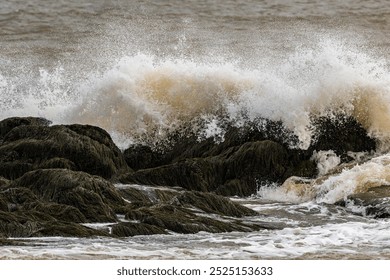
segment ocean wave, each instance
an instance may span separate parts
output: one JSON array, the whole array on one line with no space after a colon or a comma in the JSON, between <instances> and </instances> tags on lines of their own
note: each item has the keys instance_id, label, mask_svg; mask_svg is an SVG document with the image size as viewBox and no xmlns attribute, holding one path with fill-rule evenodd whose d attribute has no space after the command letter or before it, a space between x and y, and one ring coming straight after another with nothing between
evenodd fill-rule
<instances>
[{"instance_id":1,"label":"ocean wave","mask_svg":"<svg viewBox=\"0 0 390 280\"><path fill-rule=\"evenodd\" d=\"M334 118L341 116L352 116L366 129L368 135L377 139L379 149L388 150L390 140L390 77L385 62L369 56L362 51L336 41L324 40L314 46L302 48L275 61L261 64L256 67L246 67L237 62L213 59L198 61L194 59L160 57L143 53L124 57L108 70L100 74L90 74L88 79L81 80L76 77L80 73L74 73L62 66L50 71L43 69L26 83L4 75L0 76L1 117L17 115L37 115L49 118L58 123L86 123L103 127L116 137L117 144L122 147L131 143L141 143L151 145L164 141L170 133L180 130L197 134L200 138L211 137L223 139L226 125L241 127L249 124L260 130L266 120L280 122L298 138L297 148L307 149L316 136L315 120L324 116Z\"/></svg>"}]
</instances>

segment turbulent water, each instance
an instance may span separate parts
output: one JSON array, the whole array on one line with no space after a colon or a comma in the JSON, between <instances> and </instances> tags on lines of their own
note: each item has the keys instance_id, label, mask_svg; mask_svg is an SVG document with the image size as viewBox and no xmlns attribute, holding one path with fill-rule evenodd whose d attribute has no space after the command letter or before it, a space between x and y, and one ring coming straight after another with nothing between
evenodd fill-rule
<instances>
[{"instance_id":1,"label":"turbulent water","mask_svg":"<svg viewBox=\"0 0 390 280\"><path fill-rule=\"evenodd\" d=\"M388 258L390 254L390 220L354 215L365 211L352 206L345 208L333 205L338 200L373 187L390 184L390 74L389 55L390 7L386 1L322 1L318 0L288 1L221 0L151 1L94 1L80 0L44 1L40 0L18 1L2 0L0 11L0 119L13 116L42 116L56 123L83 123L97 125L109 131L118 146L124 149L134 142L155 146L165 142L167 134L184 127L202 139L212 137L217 141L223 141L226 124L239 127L265 119L280 121L298 137L295 146L305 150L316 135L312 121L321 116L353 116L377 142L377 150L369 155L355 154L358 165L330 175L325 175L340 164L339 156L331 151L319 151L312 157L318 161L319 179L297 185L293 178L278 186L260 186L258 195L240 202L263 214L260 219L284 226L280 230L245 233L208 234L137 237L126 239L85 239L49 238L24 240L26 246L1 248L0 258Z\"/></svg>"}]
</instances>

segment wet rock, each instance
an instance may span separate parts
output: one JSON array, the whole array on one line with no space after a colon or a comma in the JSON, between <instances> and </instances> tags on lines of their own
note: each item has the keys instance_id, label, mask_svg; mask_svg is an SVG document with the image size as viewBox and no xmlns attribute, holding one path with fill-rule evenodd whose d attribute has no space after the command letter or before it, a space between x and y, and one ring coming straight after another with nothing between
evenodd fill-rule
<instances>
[{"instance_id":1,"label":"wet rock","mask_svg":"<svg viewBox=\"0 0 390 280\"><path fill-rule=\"evenodd\" d=\"M89 222L109 222L116 221L115 210L116 208L124 205L124 201L111 183L98 176L93 176L83 172L77 172L64 169L42 169L29 172L12 182L9 186L10 189L23 187L27 189L33 193L38 199L44 202L52 202L60 204L72 206L78 209Z\"/></svg>"},{"instance_id":2,"label":"wet rock","mask_svg":"<svg viewBox=\"0 0 390 280\"><path fill-rule=\"evenodd\" d=\"M365 151L368 152L376 150L376 143L374 139L367 135L367 131L352 117L338 115L332 118L324 117L317 119L314 123L316 130L317 137L316 138L309 149L310 151L317 150L333 150L337 155L341 156L342 161L346 162L350 160L347 155L348 151L355 152L361 152Z\"/></svg>"},{"instance_id":3,"label":"wet rock","mask_svg":"<svg viewBox=\"0 0 390 280\"><path fill-rule=\"evenodd\" d=\"M254 225L244 224L238 221L217 219L214 217L212 218L200 215L196 215L193 211L185 208L166 204L162 204L151 207L138 209L130 211L126 214L126 218L130 220L135 220L175 232L184 234L195 233L202 231L218 233L216 232L226 232L237 231L248 232L260 228Z\"/></svg>"},{"instance_id":4,"label":"wet rock","mask_svg":"<svg viewBox=\"0 0 390 280\"><path fill-rule=\"evenodd\" d=\"M123 154L124 154L125 160L127 162L128 166L135 170L155 167L164 164L165 160L163 159L163 155L161 151L153 151L151 147L143 145L135 145L125 150Z\"/></svg>"},{"instance_id":5,"label":"wet rock","mask_svg":"<svg viewBox=\"0 0 390 280\"><path fill-rule=\"evenodd\" d=\"M11 117L13 118L8 118L1 121L0 122L0 142L8 132L9 132L14 128L20 126L32 125L35 126L49 126L52 122L48 120L43 118L33 117Z\"/></svg>"},{"instance_id":6,"label":"wet rock","mask_svg":"<svg viewBox=\"0 0 390 280\"><path fill-rule=\"evenodd\" d=\"M131 230L122 228L124 225L113 226L113 234L115 229L126 232L117 235L135 235L140 230L145 230L149 235L149 228L143 229L144 225L150 225L159 229L156 233L161 233L166 230L180 233L195 233L200 231L215 232L242 231L250 231L268 227L262 223L252 223L240 218L251 216L258 216L257 212L232 201L225 197L211 193L186 191L181 189L170 190L166 188L156 187L157 188L149 187L129 186L125 188L120 188L120 191L130 203L124 218L132 222L125 225L131 227ZM132 224L134 223L139 224L139 227Z\"/></svg>"},{"instance_id":7,"label":"wet rock","mask_svg":"<svg viewBox=\"0 0 390 280\"><path fill-rule=\"evenodd\" d=\"M29 237L42 228L41 222L27 218L26 216L20 215L17 213L13 213L2 211L0 211L0 234L6 237Z\"/></svg>"},{"instance_id":8,"label":"wet rock","mask_svg":"<svg viewBox=\"0 0 390 280\"><path fill-rule=\"evenodd\" d=\"M63 222L54 220L49 222L45 221L41 221L27 220L23 218L12 216L12 213L6 213L6 217L4 214L6 212L0 212L0 235L3 235L5 237L11 237L15 238L20 237L42 237L53 236L76 237L108 236L108 233L101 231L89 228L79 224L70 222Z\"/></svg>"},{"instance_id":9,"label":"wet rock","mask_svg":"<svg viewBox=\"0 0 390 280\"><path fill-rule=\"evenodd\" d=\"M340 202L338 203L344 206L351 203L355 206L359 206L364 210L358 213L366 216L370 216L374 218L390 218L390 186L381 186L379 187L375 187L370 189L366 192L362 193L359 193L348 196L347 201Z\"/></svg>"},{"instance_id":10,"label":"wet rock","mask_svg":"<svg viewBox=\"0 0 390 280\"><path fill-rule=\"evenodd\" d=\"M208 192L213 191L217 193L230 196L235 195L246 196L255 193L258 187L258 183L264 181L282 181L293 173L297 173L299 176L312 175L316 173L316 167L314 162L308 161L299 161L298 156L291 156L283 146L273 141L266 140L264 141L249 142L239 146L231 147L219 155L202 158L193 158L154 168L139 170L136 172L128 174L119 178L119 180L125 183L133 183L157 185L179 186L189 190L201 191ZM302 162L308 163L303 166Z\"/></svg>"},{"instance_id":11,"label":"wet rock","mask_svg":"<svg viewBox=\"0 0 390 280\"><path fill-rule=\"evenodd\" d=\"M333 149L342 159L342 163L351 160L346 153L350 151L368 151L375 150L376 146L374 139L370 138L367 133L353 117L338 116L334 117L322 117L312 121L317 135L307 150L297 149L298 139L280 122L274 122L261 119L243 128L227 127L223 141L217 142L210 138L199 141L198 136L179 132L171 137L173 144L162 152L161 150L156 151L145 147L133 147L126 151L129 164L135 167L137 171L120 177L120 182L159 185L179 186L189 190L212 192L228 196L236 195L245 196L255 193L259 185L265 185L273 182L280 183L292 176L314 178L318 172L316 164L311 158L314 151ZM145 164L136 166L135 162L144 160Z\"/></svg>"},{"instance_id":12,"label":"wet rock","mask_svg":"<svg viewBox=\"0 0 390 280\"><path fill-rule=\"evenodd\" d=\"M178 190L162 187L158 188L160 187L140 186L135 185L131 186L122 187L118 188L118 191L124 199L134 204L146 206L146 205L150 205L162 202L167 202L169 201L181 193L182 189L180 191Z\"/></svg>"},{"instance_id":13,"label":"wet rock","mask_svg":"<svg viewBox=\"0 0 390 280\"><path fill-rule=\"evenodd\" d=\"M19 121L27 124L13 126L9 125L5 125L3 139L0 149L0 175L9 179L14 179L19 177L29 171L42 168L67 168L72 170L83 171L94 175L98 175L108 179L119 173L130 170L128 167L122 154L118 147L114 144L109 134L102 129L94 126L84 125L64 125L46 126L42 125L38 122L28 122L29 118L27 120L21 119ZM11 121L3 120L6 124Z\"/></svg>"},{"instance_id":14,"label":"wet rock","mask_svg":"<svg viewBox=\"0 0 390 280\"><path fill-rule=\"evenodd\" d=\"M30 237L43 237L52 236L75 237L86 237L105 236L109 236L109 233L102 230L93 229L76 223L68 222L69 223L63 222L56 222L58 221L50 223L45 223L39 230L34 232Z\"/></svg>"},{"instance_id":15,"label":"wet rock","mask_svg":"<svg viewBox=\"0 0 390 280\"><path fill-rule=\"evenodd\" d=\"M5 178L0 176L0 188L3 186L7 185L10 181L6 179Z\"/></svg>"},{"instance_id":16,"label":"wet rock","mask_svg":"<svg viewBox=\"0 0 390 280\"><path fill-rule=\"evenodd\" d=\"M56 220L65 222L82 223L87 223L88 219L82 214L80 210L75 207L67 205L55 203L33 202L35 203L25 204L19 209L22 211L31 211L48 215Z\"/></svg>"},{"instance_id":17,"label":"wet rock","mask_svg":"<svg viewBox=\"0 0 390 280\"><path fill-rule=\"evenodd\" d=\"M4 200L6 199L0 196L0 211L6 211L10 210L8 208L8 204L6 200Z\"/></svg>"},{"instance_id":18,"label":"wet rock","mask_svg":"<svg viewBox=\"0 0 390 280\"><path fill-rule=\"evenodd\" d=\"M259 214L255 211L236 203L233 203L230 199L212 193L196 192L183 192L175 198L176 203L184 207L195 207L207 213L211 213L228 216L234 217L255 216Z\"/></svg>"},{"instance_id":19,"label":"wet rock","mask_svg":"<svg viewBox=\"0 0 390 280\"><path fill-rule=\"evenodd\" d=\"M166 230L162 228L152 225L143 223L133 222L122 222L112 226L112 234L118 237L126 237L140 235L166 234L167 234Z\"/></svg>"}]
</instances>

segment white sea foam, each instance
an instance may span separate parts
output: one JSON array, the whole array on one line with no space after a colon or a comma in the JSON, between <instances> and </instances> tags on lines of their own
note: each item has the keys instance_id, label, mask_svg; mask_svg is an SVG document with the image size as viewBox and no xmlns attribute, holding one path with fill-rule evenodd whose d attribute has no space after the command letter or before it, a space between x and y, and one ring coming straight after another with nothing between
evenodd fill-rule
<instances>
[{"instance_id":1,"label":"white sea foam","mask_svg":"<svg viewBox=\"0 0 390 280\"><path fill-rule=\"evenodd\" d=\"M332 204L338 201L347 199L349 195L365 192L372 188L390 184L390 154L384 154L372 158L362 163L353 163L346 165L333 173L320 176L315 179L309 179L297 177L288 178L281 186L265 186L261 188L258 193L261 197L272 200L296 203L300 203L308 201L314 201L317 203L325 203Z\"/></svg>"},{"instance_id":2,"label":"white sea foam","mask_svg":"<svg viewBox=\"0 0 390 280\"><path fill-rule=\"evenodd\" d=\"M264 118L281 122L298 136L300 148L307 148L315 133L311 121L318 116L342 114L354 116L381 145L382 150L387 150L390 137L390 75L384 62L347 43L328 38L270 61L263 58L253 59L246 67L244 62L228 61L222 57L206 59L159 57L144 52L123 57L113 66L101 73L77 73L63 64L52 70L41 69L30 77L21 77L27 81L20 82L18 78L4 75L0 76L1 117L20 115L36 115L48 118L57 123L79 122L101 126L114 135L117 143L124 147L130 143L141 142L152 144L162 140L168 132L183 126L197 133L201 137L211 137L222 140L224 132L223 128L226 121L238 126Z\"/></svg>"},{"instance_id":3,"label":"white sea foam","mask_svg":"<svg viewBox=\"0 0 390 280\"><path fill-rule=\"evenodd\" d=\"M323 258L337 259L342 258L387 259L390 255L389 245L390 241L388 234L390 224L388 220L367 222L350 222L338 224L329 223L325 225L318 226L286 228L281 230L266 230L250 233L225 233L219 234L203 233L184 235L165 235L141 236L124 239L113 239L109 238L89 239L55 238L28 239L32 246L21 246L5 247L1 250L0 259L8 258L15 259L23 258L34 259L171 259L264 259Z\"/></svg>"}]
</instances>

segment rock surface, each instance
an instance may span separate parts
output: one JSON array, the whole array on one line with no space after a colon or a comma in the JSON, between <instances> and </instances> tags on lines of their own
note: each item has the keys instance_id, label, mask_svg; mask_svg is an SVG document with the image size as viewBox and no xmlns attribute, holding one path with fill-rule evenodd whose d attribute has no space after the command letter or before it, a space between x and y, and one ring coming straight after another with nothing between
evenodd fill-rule
<instances>
[{"instance_id":1,"label":"rock surface","mask_svg":"<svg viewBox=\"0 0 390 280\"><path fill-rule=\"evenodd\" d=\"M6 244L3 238L41 236L72 236L76 237L103 236L124 237L138 235L181 233L247 231L276 228L260 220L257 213L222 196L246 196L256 193L260 184L283 181L290 176L313 177L317 174L316 163L310 160L314 150L330 149L329 143L335 144L335 149L344 162L348 160L347 151L369 151L375 149L375 143L353 119L320 119L316 124L319 134L307 150L291 148L290 144L298 142L296 137L279 122L262 121L261 125L241 128L228 127L222 142L216 142L211 138L200 141L196 135L172 134L170 146L157 150L141 145L131 147L122 153L112 140L109 134L101 128L87 125L51 125L47 119L29 117L25 118L11 118L0 121L0 242ZM367 207L367 214L377 217L388 217L388 189L374 189L363 198L359 196L351 197L355 202ZM112 182L134 183L139 185L122 185L114 186ZM91 227L90 223L106 223L99 227ZM250 216L255 219L242 218Z\"/></svg>"},{"instance_id":2,"label":"rock surface","mask_svg":"<svg viewBox=\"0 0 390 280\"><path fill-rule=\"evenodd\" d=\"M334 118L321 118L314 122L317 134L310 146L307 150L303 150L290 148L289 144L298 142L296 138L278 122L265 122L260 130L249 128L228 128L223 142L217 143L210 138L199 142L196 136L172 137L176 143L163 152L159 150L155 152L149 148L140 146L132 147L125 151L127 163L137 171L120 176L119 180L124 183L130 183L177 186L196 191L213 192L223 195L230 196L234 195L247 196L255 193L260 185L272 182L281 183L291 176L307 177L312 178L318 174L316 164L311 158L314 151L334 149L344 162L349 161L348 152L370 151L375 150L376 143L354 119L349 117L338 117ZM141 158L145 158L142 164L137 164Z\"/></svg>"},{"instance_id":3,"label":"rock surface","mask_svg":"<svg viewBox=\"0 0 390 280\"><path fill-rule=\"evenodd\" d=\"M105 178L110 178L123 171L129 171L123 155L113 142L109 134L101 128L87 125L62 125L48 126L49 121L43 119L25 118L27 119L15 118L11 118L0 122L2 142L0 148L0 175L8 179L15 179L30 171L43 168L66 168L71 170L82 171L95 175L101 176Z\"/></svg>"},{"instance_id":4,"label":"rock surface","mask_svg":"<svg viewBox=\"0 0 390 280\"><path fill-rule=\"evenodd\" d=\"M348 196L347 201L339 202L344 206L348 203L362 208L364 210L360 213L366 216L377 218L390 218L390 186L381 186L379 187L375 187L368 190L367 192L355 194Z\"/></svg>"}]
</instances>

